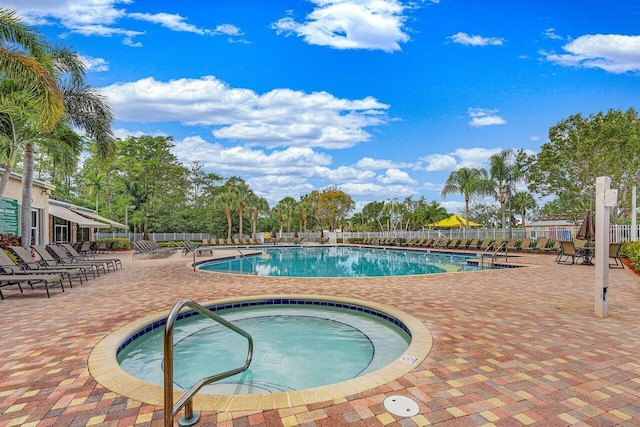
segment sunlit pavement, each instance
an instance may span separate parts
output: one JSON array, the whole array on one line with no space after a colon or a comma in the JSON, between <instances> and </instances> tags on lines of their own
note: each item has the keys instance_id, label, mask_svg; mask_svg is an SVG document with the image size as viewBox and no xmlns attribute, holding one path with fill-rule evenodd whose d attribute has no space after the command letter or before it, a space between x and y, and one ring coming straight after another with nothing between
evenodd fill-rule
<instances>
[{"instance_id":1,"label":"sunlit pavement","mask_svg":"<svg viewBox=\"0 0 640 427\"><path fill-rule=\"evenodd\" d=\"M399 380L345 399L270 411L203 413L200 425L237 426L424 426L517 426L522 425L555 426L580 425L589 426L640 425L640 279L628 270L610 270L609 317L605 320L594 317L594 267L557 265L551 255L530 255L509 261L534 265L530 268L409 277L354 279L311 279L248 277L196 272L186 266L190 258L177 255L167 259L132 259L130 251L103 255L123 259L124 269L62 291L52 288L50 300L42 287L20 293L16 287L1 288L6 300L0 302L0 426L163 425L163 409L122 397L97 384L88 371L87 360L92 348L110 332L148 313L168 311L181 297L207 302L218 298L264 294L314 294L349 297L382 303L410 313L423 321L433 333L433 349L424 362ZM389 395L407 395L419 403L420 413L408 419L387 413L382 402Z\"/></svg>"}]
</instances>

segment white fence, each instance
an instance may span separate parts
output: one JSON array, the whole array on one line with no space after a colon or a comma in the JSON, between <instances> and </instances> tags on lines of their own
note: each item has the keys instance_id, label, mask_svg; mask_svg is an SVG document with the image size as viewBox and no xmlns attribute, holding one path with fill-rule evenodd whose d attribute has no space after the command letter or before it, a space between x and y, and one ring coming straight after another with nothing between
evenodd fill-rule
<instances>
[{"instance_id":1,"label":"white fence","mask_svg":"<svg viewBox=\"0 0 640 427\"><path fill-rule=\"evenodd\" d=\"M437 237L460 238L501 238L505 239L514 238L520 240L530 238L534 240L543 237L553 240L573 240L578 232L579 226L571 227L556 227L516 228L510 230L498 228L481 228L465 230L461 229L437 230L406 231L402 230L379 232L324 232L325 237L329 238L329 242L334 243L339 239L345 242L352 238L396 237L405 238L433 238ZM205 239L218 239L227 237L203 233L147 233L146 238L157 241L177 241L184 240L201 241ZM634 235L631 225L611 225L610 230L610 242L631 241L636 241L640 230L640 226L636 226ZM132 241L139 241L145 237L143 233L112 232L108 233L101 232L95 234L95 239L112 238L127 238ZM320 232L297 232L298 236L308 241L314 241L320 237ZM278 237L289 238L294 237L294 232L277 233ZM258 233L258 239L262 240L263 233ZM247 233L244 237L250 237ZM234 235L234 238L242 236Z\"/></svg>"}]
</instances>

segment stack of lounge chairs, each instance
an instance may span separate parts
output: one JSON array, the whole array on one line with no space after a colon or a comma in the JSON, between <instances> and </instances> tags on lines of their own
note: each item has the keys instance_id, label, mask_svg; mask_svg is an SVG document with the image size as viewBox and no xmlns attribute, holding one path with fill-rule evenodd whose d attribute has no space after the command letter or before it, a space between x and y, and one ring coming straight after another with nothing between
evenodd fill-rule
<instances>
[{"instance_id":1,"label":"stack of lounge chairs","mask_svg":"<svg viewBox=\"0 0 640 427\"><path fill-rule=\"evenodd\" d=\"M134 248L133 258L143 256L147 256L151 258L160 257L167 257L172 255L176 253L177 251L183 249L180 247L161 247L157 242L149 240L142 240L133 242Z\"/></svg>"},{"instance_id":2,"label":"stack of lounge chairs","mask_svg":"<svg viewBox=\"0 0 640 427\"><path fill-rule=\"evenodd\" d=\"M16 261L3 250L0 250L0 287L15 286L23 293L23 286L28 286L32 288L39 285L45 288L47 297L51 297L49 291L52 286L59 286L63 292L65 283L73 288L73 281L77 280L81 284L89 280L89 273L94 278L102 273L106 273L122 267L121 261L117 258L89 260L86 256L81 255L70 245L34 245L30 248L38 255L38 261L33 256L31 251L20 246L8 247ZM4 299L4 295L0 291L0 299Z\"/></svg>"}]
</instances>

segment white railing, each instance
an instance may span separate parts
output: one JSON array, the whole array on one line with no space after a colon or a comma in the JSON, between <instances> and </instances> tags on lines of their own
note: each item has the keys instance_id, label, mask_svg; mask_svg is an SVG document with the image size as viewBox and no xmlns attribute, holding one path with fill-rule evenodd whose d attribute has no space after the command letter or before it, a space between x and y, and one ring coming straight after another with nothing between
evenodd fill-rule
<instances>
[{"instance_id":1,"label":"white railing","mask_svg":"<svg viewBox=\"0 0 640 427\"><path fill-rule=\"evenodd\" d=\"M336 243L339 238L345 242L351 238L384 238L388 237L411 238L425 238L446 237L450 239L457 238L490 238L494 239L498 238L507 239L514 238L520 240L527 238L534 240L544 237L550 240L574 240L579 230L579 226L556 227L516 228L510 230L498 228L475 228L467 230L462 229L406 231L401 230L377 232L325 232L323 236L329 238L329 243ZM177 241L186 240L201 241L205 239L217 239L221 237L226 239L226 235L222 236L205 233L144 233L112 232L108 233L100 232L95 234L95 239L112 238L128 238L132 241L147 239L158 241ZM640 226L636 226L634 238L631 225L610 225L610 242L635 241L640 233ZM297 232L298 237L303 238L308 242L316 241L320 236L320 232ZM276 237L289 238L294 237L294 232L277 232ZM251 237L249 233L242 236L235 234L232 238L245 237ZM262 238L263 233L258 233L258 239Z\"/></svg>"}]
</instances>

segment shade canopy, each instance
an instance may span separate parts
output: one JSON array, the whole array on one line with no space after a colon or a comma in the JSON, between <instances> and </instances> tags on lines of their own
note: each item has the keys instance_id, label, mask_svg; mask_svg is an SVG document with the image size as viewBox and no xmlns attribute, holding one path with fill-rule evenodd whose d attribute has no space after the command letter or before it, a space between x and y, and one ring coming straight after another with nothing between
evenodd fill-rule
<instances>
[{"instance_id":1,"label":"shade canopy","mask_svg":"<svg viewBox=\"0 0 640 427\"><path fill-rule=\"evenodd\" d=\"M467 220L459 215L454 214L449 217L435 223L427 224L428 227L439 228L464 228L467 224ZM471 221L469 221L469 227L480 227L481 224Z\"/></svg>"},{"instance_id":2,"label":"shade canopy","mask_svg":"<svg viewBox=\"0 0 640 427\"><path fill-rule=\"evenodd\" d=\"M109 224L112 228L127 229L127 225L122 224L107 218L99 215L95 213L77 209L73 209L73 211L81 215L97 221L103 222Z\"/></svg>"},{"instance_id":3,"label":"shade canopy","mask_svg":"<svg viewBox=\"0 0 640 427\"><path fill-rule=\"evenodd\" d=\"M582 240L591 241L595 240L595 222L594 215L591 210L588 210L585 219L584 219L576 236L577 238Z\"/></svg>"},{"instance_id":4,"label":"shade canopy","mask_svg":"<svg viewBox=\"0 0 640 427\"><path fill-rule=\"evenodd\" d=\"M67 208L55 205L49 205L49 214L62 219L70 222L77 223L80 227L89 228L107 228L112 227L108 224L107 224L91 220L68 209Z\"/></svg>"}]
</instances>

